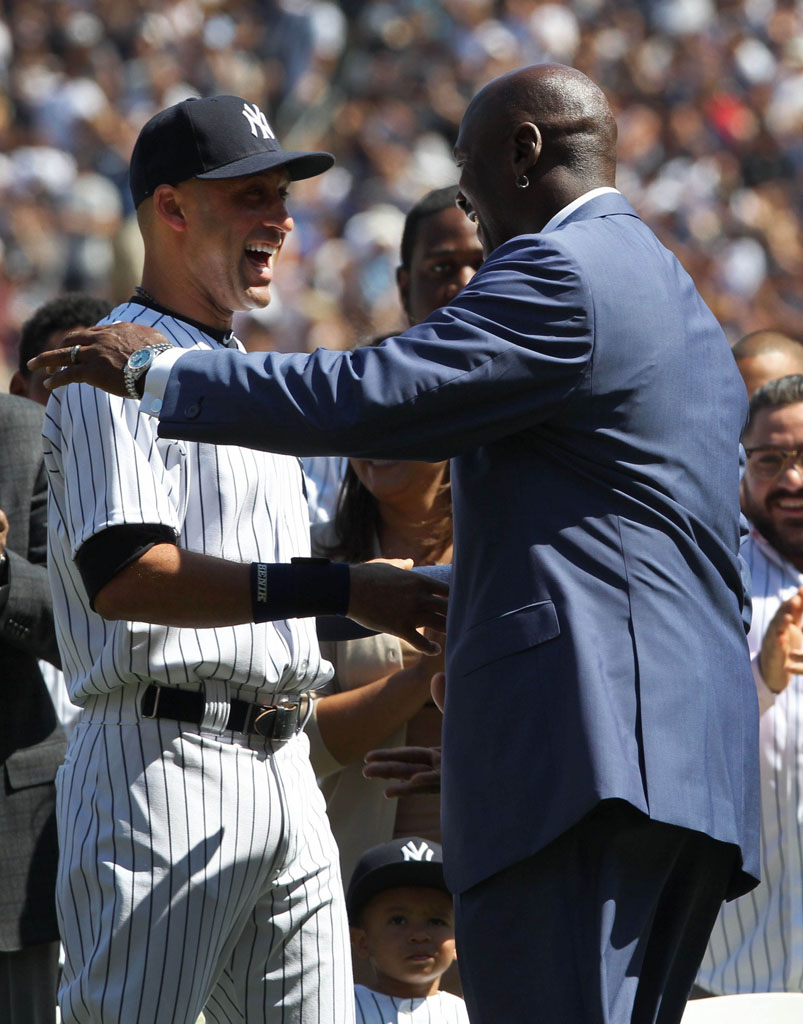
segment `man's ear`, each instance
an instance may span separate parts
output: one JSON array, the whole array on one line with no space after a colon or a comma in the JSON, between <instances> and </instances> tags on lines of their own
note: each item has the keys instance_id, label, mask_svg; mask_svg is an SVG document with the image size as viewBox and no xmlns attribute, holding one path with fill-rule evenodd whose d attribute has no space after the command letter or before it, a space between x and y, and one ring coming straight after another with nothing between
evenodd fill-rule
<instances>
[{"instance_id":1,"label":"man's ear","mask_svg":"<svg viewBox=\"0 0 803 1024\"><path fill-rule=\"evenodd\" d=\"M540 156L543 142L541 132L537 125L531 122L523 122L517 128L513 136L514 148L514 164L517 175L526 174L536 165Z\"/></svg>"},{"instance_id":2,"label":"man's ear","mask_svg":"<svg viewBox=\"0 0 803 1024\"><path fill-rule=\"evenodd\" d=\"M409 320L409 298L410 280L409 271L402 264L396 267L396 282L402 307Z\"/></svg>"},{"instance_id":3,"label":"man's ear","mask_svg":"<svg viewBox=\"0 0 803 1024\"><path fill-rule=\"evenodd\" d=\"M169 185L159 185L154 193L152 199L154 215L177 231L186 231L187 224L183 209L182 195L176 187Z\"/></svg>"},{"instance_id":4,"label":"man's ear","mask_svg":"<svg viewBox=\"0 0 803 1024\"><path fill-rule=\"evenodd\" d=\"M28 388L26 379L19 370L16 370L10 379L9 384L9 393L16 396L27 397L28 393Z\"/></svg>"},{"instance_id":5,"label":"man's ear","mask_svg":"<svg viewBox=\"0 0 803 1024\"><path fill-rule=\"evenodd\" d=\"M357 926L350 926L350 936L353 949L360 958L365 959L369 958L371 954L366 933L364 928Z\"/></svg>"}]
</instances>

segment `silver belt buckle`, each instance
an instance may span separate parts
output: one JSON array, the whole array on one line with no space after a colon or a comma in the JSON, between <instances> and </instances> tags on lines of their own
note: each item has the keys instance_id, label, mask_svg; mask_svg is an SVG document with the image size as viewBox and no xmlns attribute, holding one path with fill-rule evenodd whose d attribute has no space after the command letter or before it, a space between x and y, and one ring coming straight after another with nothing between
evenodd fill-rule
<instances>
[{"instance_id":1,"label":"silver belt buckle","mask_svg":"<svg viewBox=\"0 0 803 1024\"><path fill-rule=\"evenodd\" d=\"M257 734L276 744L284 744L294 736L296 731L299 717L299 701L288 698L279 698L276 704L255 709L253 717L253 728Z\"/></svg>"},{"instance_id":2,"label":"silver belt buckle","mask_svg":"<svg viewBox=\"0 0 803 1024\"><path fill-rule=\"evenodd\" d=\"M146 689L145 693L140 701L140 717L146 719L155 719L157 715L157 710L159 705L162 689L158 684L150 683ZM155 695L152 710L147 714L142 707L143 700L147 695L147 691L151 689L155 690Z\"/></svg>"}]
</instances>

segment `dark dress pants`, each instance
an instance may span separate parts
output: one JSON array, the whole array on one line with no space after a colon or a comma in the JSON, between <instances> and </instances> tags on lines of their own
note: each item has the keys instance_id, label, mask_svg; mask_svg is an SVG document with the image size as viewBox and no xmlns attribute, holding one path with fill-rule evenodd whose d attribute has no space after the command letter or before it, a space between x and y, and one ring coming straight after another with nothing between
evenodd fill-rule
<instances>
[{"instance_id":1,"label":"dark dress pants","mask_svg":"<svg viewBox=\"0 0 803 1024\"><path fill-rule=\"evenodd\" d=\"M55 941L28 947L18 951L0 952L0 1022L11 1024L54 1024L56 1017L57 991L59 968L59 942Z\"/></svg>"},{"instance_id":2,"label":"dark dress pants","mask_svg":"<svg viewBox=\"0 0 803 1024\"><path fill-rule=\"evenodd\" d=\"M473 1024L678 1024L739 854L736 848L694 831L651 820L621 800L605 801L571 829L540 852L458 895L455 900L458 962L470 1019Z\"/></svg>"}]
</instances>

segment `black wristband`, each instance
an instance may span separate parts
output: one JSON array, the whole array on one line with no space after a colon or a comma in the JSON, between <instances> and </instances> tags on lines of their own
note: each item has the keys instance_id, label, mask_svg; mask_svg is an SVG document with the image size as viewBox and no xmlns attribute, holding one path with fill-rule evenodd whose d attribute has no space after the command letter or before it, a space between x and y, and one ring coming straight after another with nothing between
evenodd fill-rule
<instances>
[{"instance_id":1,"label":"black wristband","mask_svg":"<svg viewBox=\"0 0 803 1024\"><path fill-rule=\"evenodd\" d=\"M252 563L251 572L252 609L254 622L325 615L346 615L350 597L350 573L348 564L318 559L293 559L292 563Z\"/></svg>"}]
</instances>

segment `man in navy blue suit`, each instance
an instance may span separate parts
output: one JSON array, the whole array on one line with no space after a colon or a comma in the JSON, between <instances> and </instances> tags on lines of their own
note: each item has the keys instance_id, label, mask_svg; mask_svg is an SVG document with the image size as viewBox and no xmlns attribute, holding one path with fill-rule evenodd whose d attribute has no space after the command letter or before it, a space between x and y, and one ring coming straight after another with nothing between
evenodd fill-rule
<instances>
[{"instance_id":1,"label":"man in navy blue suit","mask_svg":"<svg viewBox=\"0 0 803 1024\"><path fill-rule=\"evenodd\" d=\"M143 412L159 412L161 436L256 446L300 455L337 454L367 458L451 459L456 543L450 607L443 759L443 826L446 879L455 895L461 974L473 1024L518 1024L535 1016L544 1024L671 1024L679 1019L720 903L752 888L758 875L757 706L741 616L745 598L738 563L739 436L746 417L746 396L725 337L688 276L614 187L616 124L602 92L582 74L564 66L540 65L493 80L470 103L458 136L459 204L477 227L487 258L471 282L448 306L377 348L306 354L165 353L144 378ZM54 374L50 386L82 379L123 394L122 369L130 353L159 339L131 327L75 336L74 364Z\"/></svg>"}]
</instances>

